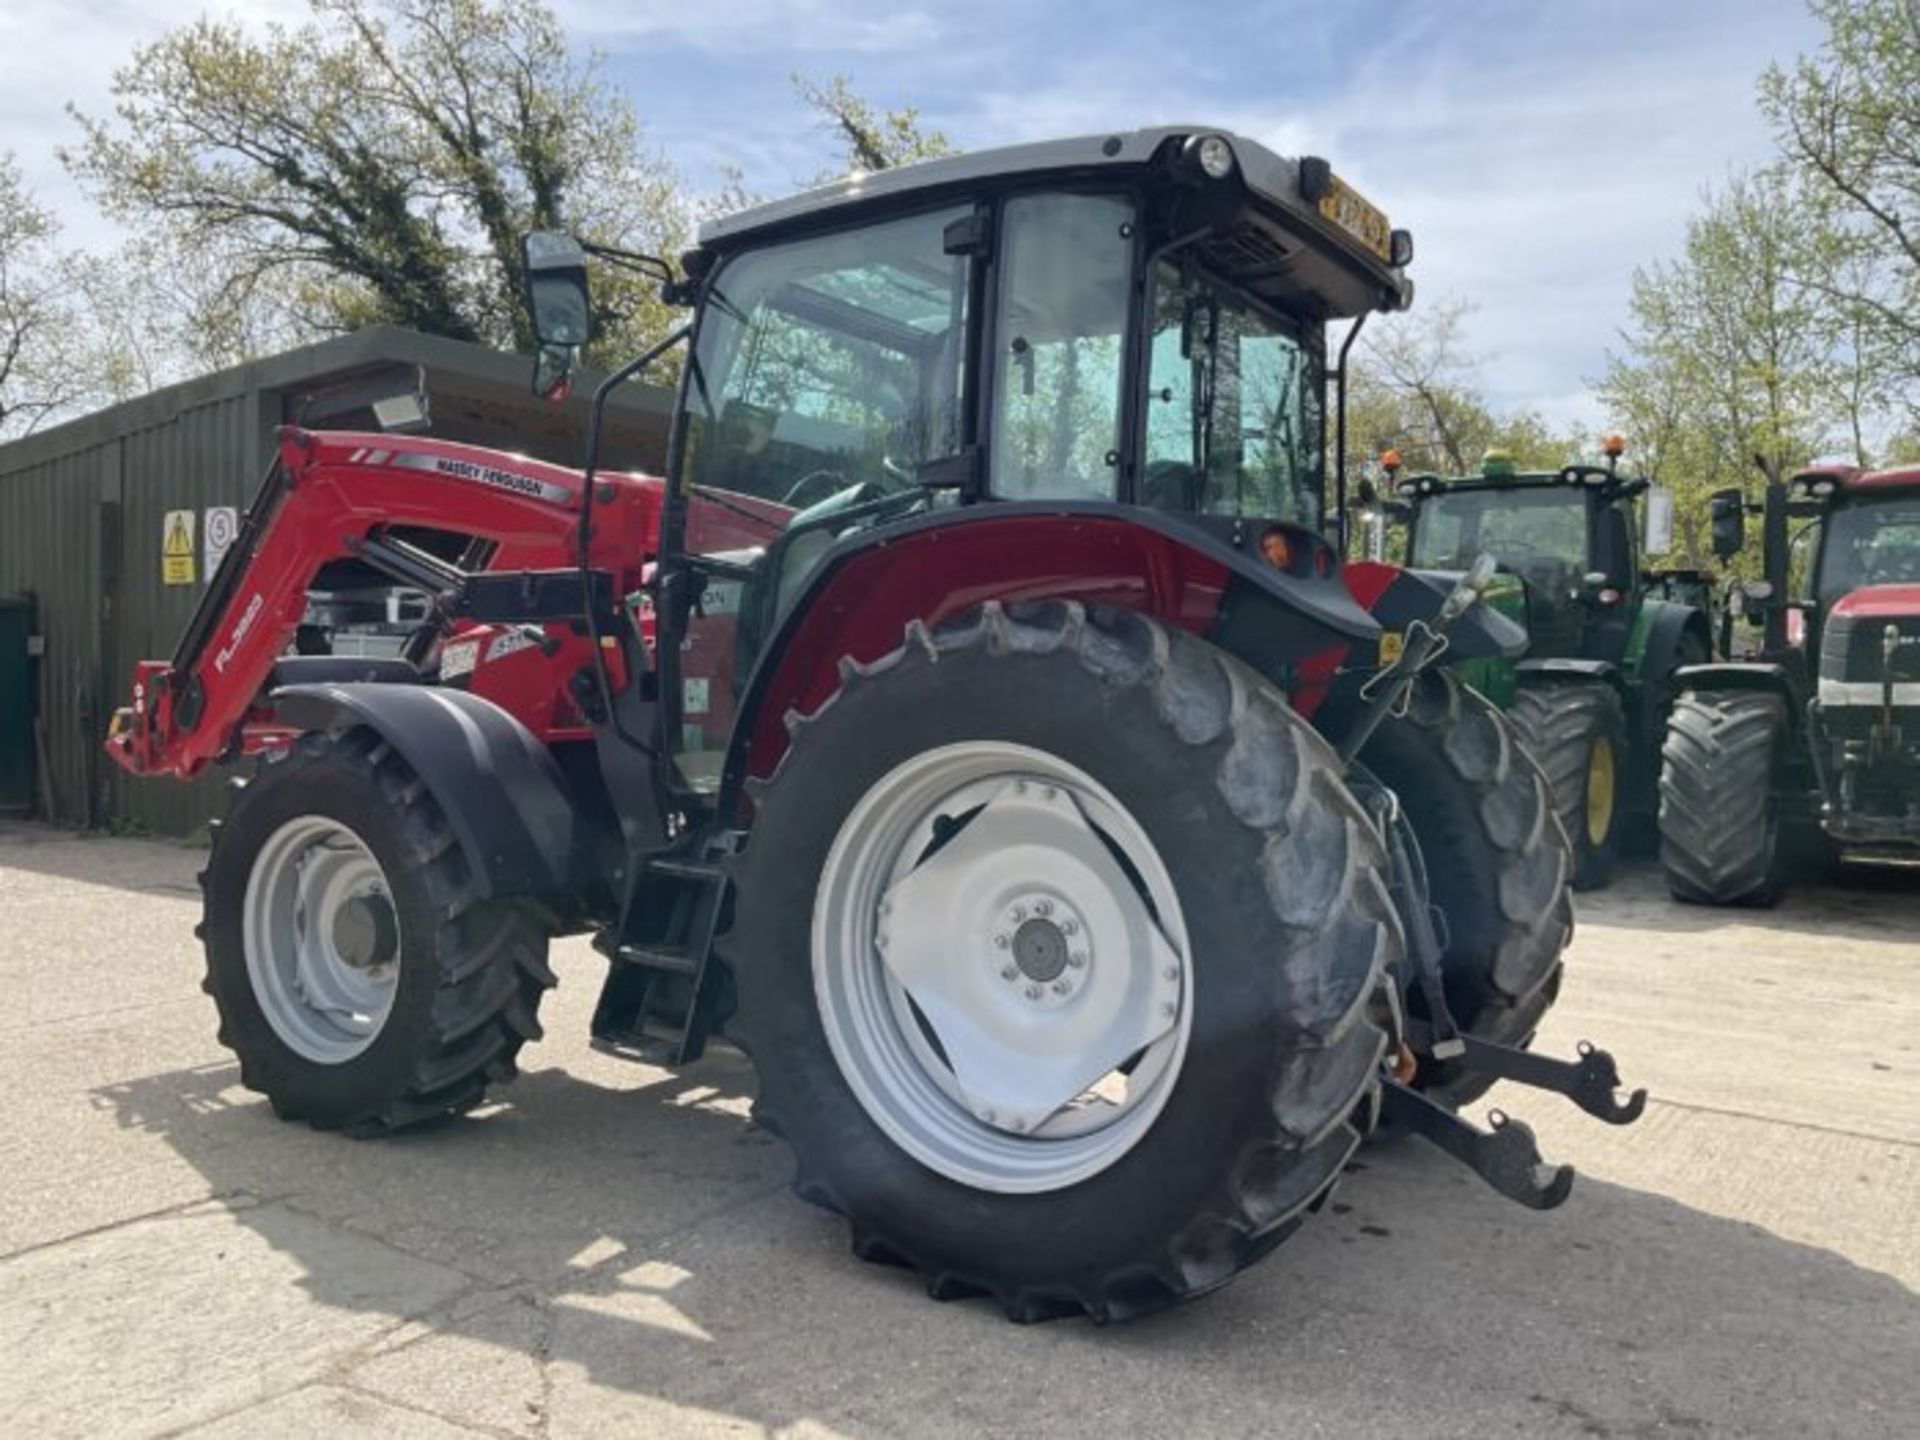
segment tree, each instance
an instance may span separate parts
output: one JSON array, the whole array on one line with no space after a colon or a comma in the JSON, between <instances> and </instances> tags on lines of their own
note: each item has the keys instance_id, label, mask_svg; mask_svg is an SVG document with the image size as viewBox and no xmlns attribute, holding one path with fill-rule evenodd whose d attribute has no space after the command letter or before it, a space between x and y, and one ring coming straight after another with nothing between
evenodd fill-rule
<instances>
[{"instance_id":1,"label":"tree","mask_svg":"<svg viewBox=\"0 0 1920 1440\"><path fill-rule=\"evenodd\" d=\"M1579 449L1579 437L1560 432L1535 410L1499 415L1488 404L1472 380L1477 363L1468 347L1463 327L1472 307L1460 299L1443 299L1423 310L1392 316L1363 332L1355 353L1348 402L1349 478L1352 482L1387 449L1397 449L1409 471L1432 470L1459 475L1474 470L1487 449L1507 450L1522 468L1558 468Z\"/></svg>"},{"instance_id":2,"label":"tree","mask_svg":"<svg viewBox=\"0 0 1920 1440\"><path fill-rule=\"evenodd\" d=\"M218 258L223 277L214 298L232 314L265 304L310 335L387 322L464 340L525 349L532 343L521 301L520 236L530 229L565 228L602 243L655 253L676 251L685 231L672 170L642 148L633 108L573 55L556 15L544 5L503 0L307 0L314 19L295 30L272 23L259 32L204 18L139 49L114 80L115 118L80 116L85 142L63 157L117 219ZM624 352L665 328L665 308L637 278L609 275L599 288L601 353Z\"/></svg>"},{"instance_id":3,"label":"tree","mask_svg":"<svg viewBox=\"0 0 1920 1440\"><path fill-rule=\"evenodd\" d=\"M1625 428L1644 471L1676 493L1676 536L1690 563L1706 564L1705 497L1716 488L1749 484L1756 454L1785 471L1805 464L1828 439L1841 351L1828 312L1802 278L1827 272L1819 226L1797 199L1792 179L1776 171L1731 179L1689 224L1681 256L1634 272L1625 354L1612 354L1598 392Z\"/></svg>"},{"instance_id":4,"label":"tree","mask_svg":"<svg viewBox=\"0 0 1920 1440\"><path fill-rule=\"evenodd\" d=\"M71 362L74 313L68 298L55 245L59 223L27 188L12 153L0 155L0 437L26 433L78 402L85 387Z\"/></svg>"},{"instance_id":5,"label":"tree","mask_svg":"<svg viewBox=\"0 0 1920 1440\"><path fill-rule=\"evenodd\" d=\"M845 163L814 181L823 184L841 178L849 171L878 171L954 153L954 148L940 130L922 129L919 109L910 106L902 109L876 111L873 105L854 91L849 75L835 74L823 86L796 73L791 79L797 96L820 116L833 135Z\"/></svg>"},{"instance_id":6,"label":"tree","mask_svg":"<svg viewBox=\"0 0 1920 1440\"><path fill-rule=\"evenodd\" d=\"M1843 252L1826 272L1801 277L1857 336L1854 351L1882 391L1882 403L1903 405L1910 425L1920 418L1920 5L1913 0L1812 0L1812 10L1827 26L1827 37L1817 56L1800 58L1790 70L1775 65L1762 78L1759 99L1787 162L1805 183L1808 198L1832 224L1830 246Z\"/></svg>"}]
</instances>

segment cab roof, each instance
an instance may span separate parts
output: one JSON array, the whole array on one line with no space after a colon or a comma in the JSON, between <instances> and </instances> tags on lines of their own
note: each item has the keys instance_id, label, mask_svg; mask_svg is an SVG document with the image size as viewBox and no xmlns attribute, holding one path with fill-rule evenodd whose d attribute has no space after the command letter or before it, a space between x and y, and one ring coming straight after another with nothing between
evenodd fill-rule
<instances>
[{"instance_id":1,"label":"cab roof","mask_svg":"<svg viewBox=\"0 0 1920 1440\"><path fill-rule=\"evenodd\" d=\"M1323 296L1328 315L1353 315L1369 310L1407 308L1413 288L1405 273L1329 217L1303 191L1303 172L1317 179L1329 173L1324 161L1283 157L1254 140L1219 129L1190 125L1172 125L972 151L874 172L857 172L835 182L703 223L697 235L701 250L723 252L809 230L863 222L870 213L897 210L1047 179L1153 179L1176 183L1178 160L1188 142L1216 135L1230 146L1235 166L1226 180L1241 186L1247 205L1265 219L1265 252L1248 257L1247 263L1296 272L1294 282ZM1352 195L1337 178L1331 183L1342 195Z\"/></svg>"},{"instance_id":2,"label":"cab roof","mask_svg":"<svg viewBox=\"0 0 1920 1440\"><path fill-rule=\"evenodd\" d=\"M1920 490L1920 465L1897 467L1871 471L1844 465L1819 465L1804 468L1793 475L1788 485L1804 490L1821 481L1830 481L1843 493Z\"/></svg>"}]
</instances>

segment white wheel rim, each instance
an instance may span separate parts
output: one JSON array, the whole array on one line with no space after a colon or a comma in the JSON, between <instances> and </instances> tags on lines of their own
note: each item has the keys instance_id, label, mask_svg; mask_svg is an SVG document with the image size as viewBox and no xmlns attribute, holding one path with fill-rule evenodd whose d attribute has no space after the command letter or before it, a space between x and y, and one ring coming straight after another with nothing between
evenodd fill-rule
<instances>
[{"instance_id":1,"label":"white wheel rim","mask_svg":"<svg viewBox=\"0 0 1920 1440\"><path fill-rule=\"evenodd\" d=\"M1188 936L1172 880L1145 831L1112 794L1075 766L1029 746L983 741L944 746L905 761L873 786L844 821L822 869L812 922L814 992L827 1039L842 1074L869 1116L913 1158L950 1179L995 1192L1032 1193L1074 1185L1115 1163L1148 1133L1178 1081L1193 1010Z\"/></svg>"},{"instance_id":2,"label":"white wheel rim","mask_svg":"<svg viewBox=\"0 0 1920 1440\"><path fill-rule=\"evenodd\" d=\"M391 1012L397 991L400 961L398 921L385 874L366 843L350 829L329 817L308 815L283 823L261 847L249 876L242 911L242 939L248 975L257 1004L278 1037L303 1058L321 1064L341 1064L364 1052L377 1038Z\"/></svg>"}]
</instances>

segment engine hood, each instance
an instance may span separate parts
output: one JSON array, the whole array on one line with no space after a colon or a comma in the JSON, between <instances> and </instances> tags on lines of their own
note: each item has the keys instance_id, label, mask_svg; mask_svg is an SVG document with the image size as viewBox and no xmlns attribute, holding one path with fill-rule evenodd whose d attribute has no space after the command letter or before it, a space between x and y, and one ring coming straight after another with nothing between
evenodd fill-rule
<instances>
[{"instance_id":1,"label":"engine hood","mask_svg":"<svg viewBox=\"0 0 1920 1440\"><path fill-rule=\"evenodd\" d=\"M1853 617L1860 620L1879 619L1891 620L1909 617L1920 617L1920 583L1895 583L1863 587L1849 593L1834 604L1829 614L1834 617Z\"/></svg>"}]
</instances>

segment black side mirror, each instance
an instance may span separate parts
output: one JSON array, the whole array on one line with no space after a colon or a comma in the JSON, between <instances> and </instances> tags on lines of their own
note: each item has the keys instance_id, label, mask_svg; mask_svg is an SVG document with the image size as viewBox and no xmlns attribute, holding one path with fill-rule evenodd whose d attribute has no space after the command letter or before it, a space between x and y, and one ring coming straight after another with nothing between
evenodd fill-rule
<instances>
[{"instance_id":1,"label":"black side mirror","mask_svg":"<svg viewBox=\"0 0 1920 1440\"><path fill-rule=\"evenodd\" d=\"M1710 537L1711 548L1716 557L1725 561L1739 553L1744 544L1745 501L1740 489L1730 488L1715 492L1709 497Z\"/></svg>"},{"instance_id":2,"label":"black side mirror","mask_svg":"<svg viewBox=\"0 0 1920 1440\"><path fill-rule=\"evenodd\" d=\"M1371 479L1362 476L1357 482L1355 496L1358 504L1364 509L1375 509L1379 502L1378 492Z\"/></svg>"},{"instance_id":3,"label":"black side mirror","mask_svg":"<svg viewBox=\"0 0 1920 1440\"><path fill-rule=\"evenodd\" d=\"M1410 524L1413 516L1413 507L1405 501L1389 500L1382 503L1381 511L1389 522L1405 526Z\"/></svg>"},{"instance_id":4,"label":"black side mirror","mask_svg":"<svg viewBox=\"0 0 1920 1440\"><path fill-rule=\"evenodd\" d=\"M571 236L561 232L531 232L523 238L522 250L527 308L539 346L533 387L536 393L553 399L563 395L580 349L591 337L591 310L584 248Z\"/></svg>"}]
</instances>

